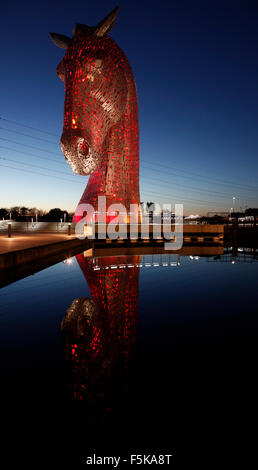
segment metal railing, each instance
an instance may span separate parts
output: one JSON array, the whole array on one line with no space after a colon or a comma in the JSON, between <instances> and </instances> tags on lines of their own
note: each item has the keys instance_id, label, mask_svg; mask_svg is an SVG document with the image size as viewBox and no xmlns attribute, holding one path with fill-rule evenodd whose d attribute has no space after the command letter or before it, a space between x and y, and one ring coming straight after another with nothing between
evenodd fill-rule
<instances>
[{"instance_id":1,"label":"metal railing","mask_svg":"<svg viewBox=\"0 0 258 470\"><path fill-rule=\"evenodd\" d=\"M11 231L13 234L18 233L54 233L67 234L69 230L71 234L75 232L75 224L67 222L28 222L30 221L23 222L19 222L7 220L2 220L0 223L0 234L8 234L8 226L11 227Z\"/></svg>"}]
</instances>

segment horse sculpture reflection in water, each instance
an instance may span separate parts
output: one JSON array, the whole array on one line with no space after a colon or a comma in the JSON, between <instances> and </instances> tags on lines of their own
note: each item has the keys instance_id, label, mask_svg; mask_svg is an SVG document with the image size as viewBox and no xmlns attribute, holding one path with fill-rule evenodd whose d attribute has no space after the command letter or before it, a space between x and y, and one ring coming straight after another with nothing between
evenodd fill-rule
<instances>
[{"instance_id":1,"label":"horse sculpture reflection in water","mask_svg":"<svg viewBox=\"0 0 258 470\"><path fill-rule=\"evenodd\" d=\"M70 397L76 400L86 400L92 408L90 414L96 413L101 415L117 399L117 394L122 393L127 381L127 377L134 355L138 318L138 285L140 256L130 256L130 267L124 266L124 257L105 257L98 260L100 265L96 271L93 260L85 258L81 255L76 255L77 260L90 290L91 298L83 297L75 299L63 318L61 327L65 345L67 370L70 392Z\"/></svg>"},{"instance_id":2,"label":"horse sculpture reflection in water","mask_svg":"<svg viewBox=\"0 0 258 470\"><path fill-rule=\"evenodd\" d=\"M86 188L77 207L81 204L91 204L97 212L98 195L106 196L107 207L115 203L122 203L128 212L131 204L140 204L139 187L139 139L137 93L132 70L127 58L117 44L107 35L114 25L118 11L118 6L95 27L77 24L74 30L74 37L70 38L59 34L51 33L51 37L56 45L66 49L66 54L57 68L57 73L65 85L64 125L61 140L61 146L64 156L74 172L81 175L91 175ZM75 214L74 222L78 222L82 217Z\"/></svg>"}]
</instances>

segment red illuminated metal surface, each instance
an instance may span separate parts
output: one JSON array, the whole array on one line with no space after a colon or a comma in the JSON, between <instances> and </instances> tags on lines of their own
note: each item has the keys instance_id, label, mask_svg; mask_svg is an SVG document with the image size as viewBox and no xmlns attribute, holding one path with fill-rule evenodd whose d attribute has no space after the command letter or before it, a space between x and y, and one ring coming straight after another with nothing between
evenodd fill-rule
<instances>
[{"instance_id":1,"label":"red illuminated metal surface","mask_svg":"<svg viewBox=\"0 0 258 470\"><path fill-rule=\"evenodd\" d=\"M118 388L122 386L121 382L126 381L126 371L135 349L138 317L138 285L140 256L134 256L126 257L130 262L130 267L124 266L124 257L99 258L99 269L96 271L92 260L86 258L82 255L77 255L76 258L90 289L91 299L84 297L75 299L63 319L61 327L65 343L67 365L69 370L70 394L76 400L86 399L95 404L98 409L104 409L108 406L106 398L114 394L114 382Z\"/></svg>"},{"instance_id":2,"label":"red illuminated metal surface","mask_svg":"<svg viewBox=\"0 0 258 470\"><path fill-rule=\"evenodd\" d=\"M51 34L53 41L60 47L66 48L66 53L63 59L57 67L57 73L65 85L64 125L61 140L61 146L64 156L74 172L81 175L90 175L88 183L79 204L91 204L97 212L98 195L107 197L107 209L111 203L122 203L128 212L131 204L140 204L139 187L139 143L138 110L136 87L132 70L127 58L119 47L106 33L110 31L115 21L118 9L116 9L95 27L88 27L84 25L77 25L72 39L62 35ZM78 222L81 217L76 217L74 221Z\"/></svg>"}]
</instances>

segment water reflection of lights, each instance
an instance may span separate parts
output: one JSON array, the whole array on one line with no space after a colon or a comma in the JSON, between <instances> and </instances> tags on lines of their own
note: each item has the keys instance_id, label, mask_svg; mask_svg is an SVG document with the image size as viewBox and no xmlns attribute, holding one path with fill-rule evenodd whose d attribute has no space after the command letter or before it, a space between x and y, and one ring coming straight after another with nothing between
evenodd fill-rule
<instances>
[{"instance_id":1,"label":"water reflection of lights","mask_svg":"<svg viewBox=\"0 0 258 470\"><path fill-rule=\"evenodd\" d=\"M258 261L257 250L256 248L248 247L236 247L235 251L228 249L230 248L225 248L224 252L222 255L211 258L207 258L208 263L209 262L213 261L218 262L224 262L232 264L246 263L250 263L257 262Z\"/></svg>"},{"instance_id":2,"label":"water reflection of lights","mask_svg":"<svg viewBox=\"0 0 258 470\"><path fill-rule=\"evenodd\" d=\"M102 258L98 259L97 258L92 260L92 267L93 271L105 270L120 269L140 268L160 267L179 266L180 264L180 260L174 261L170 260L170 258L163 261L157 261L156 259L150 260L149 261L150 256L146 255L146 259L144 255L142 257L142 262L140 263L136 263L114 264L110 263L109 265L103 266L102 267L101 259Z\"/></svg>"},{"instance_id":3,"label":"water reflection of lights","mask_svg":"<svg viewBox=\"0 0 258 470\"><path fill-rule=\"evenodd\" d=\"M193 260L198 260L201 258L198 256L192 256L191 254L190 259Z\"/></svg>"}]
</instances>

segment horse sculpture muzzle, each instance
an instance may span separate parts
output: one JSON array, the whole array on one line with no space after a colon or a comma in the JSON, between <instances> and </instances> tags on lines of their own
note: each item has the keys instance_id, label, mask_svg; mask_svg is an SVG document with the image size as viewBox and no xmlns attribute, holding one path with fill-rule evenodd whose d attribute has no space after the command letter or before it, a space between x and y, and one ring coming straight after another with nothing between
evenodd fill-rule
<instances>
[{"instance_id":1,"label":"horse sculpture muzzle","mask_svg":"<svg viewBox=\"0 0 258 470\"><path fill-rule=\"evenodd\" d=\"M89 175L95 171L100 164L100 156L98 152L91 147L89 143L90 139L87 139L81 135L81 133L69 131L65 131L62 135L61 140L61 149L64 155L67 162L75 173L81 175Z\"/></svg>"}]
</instances>

